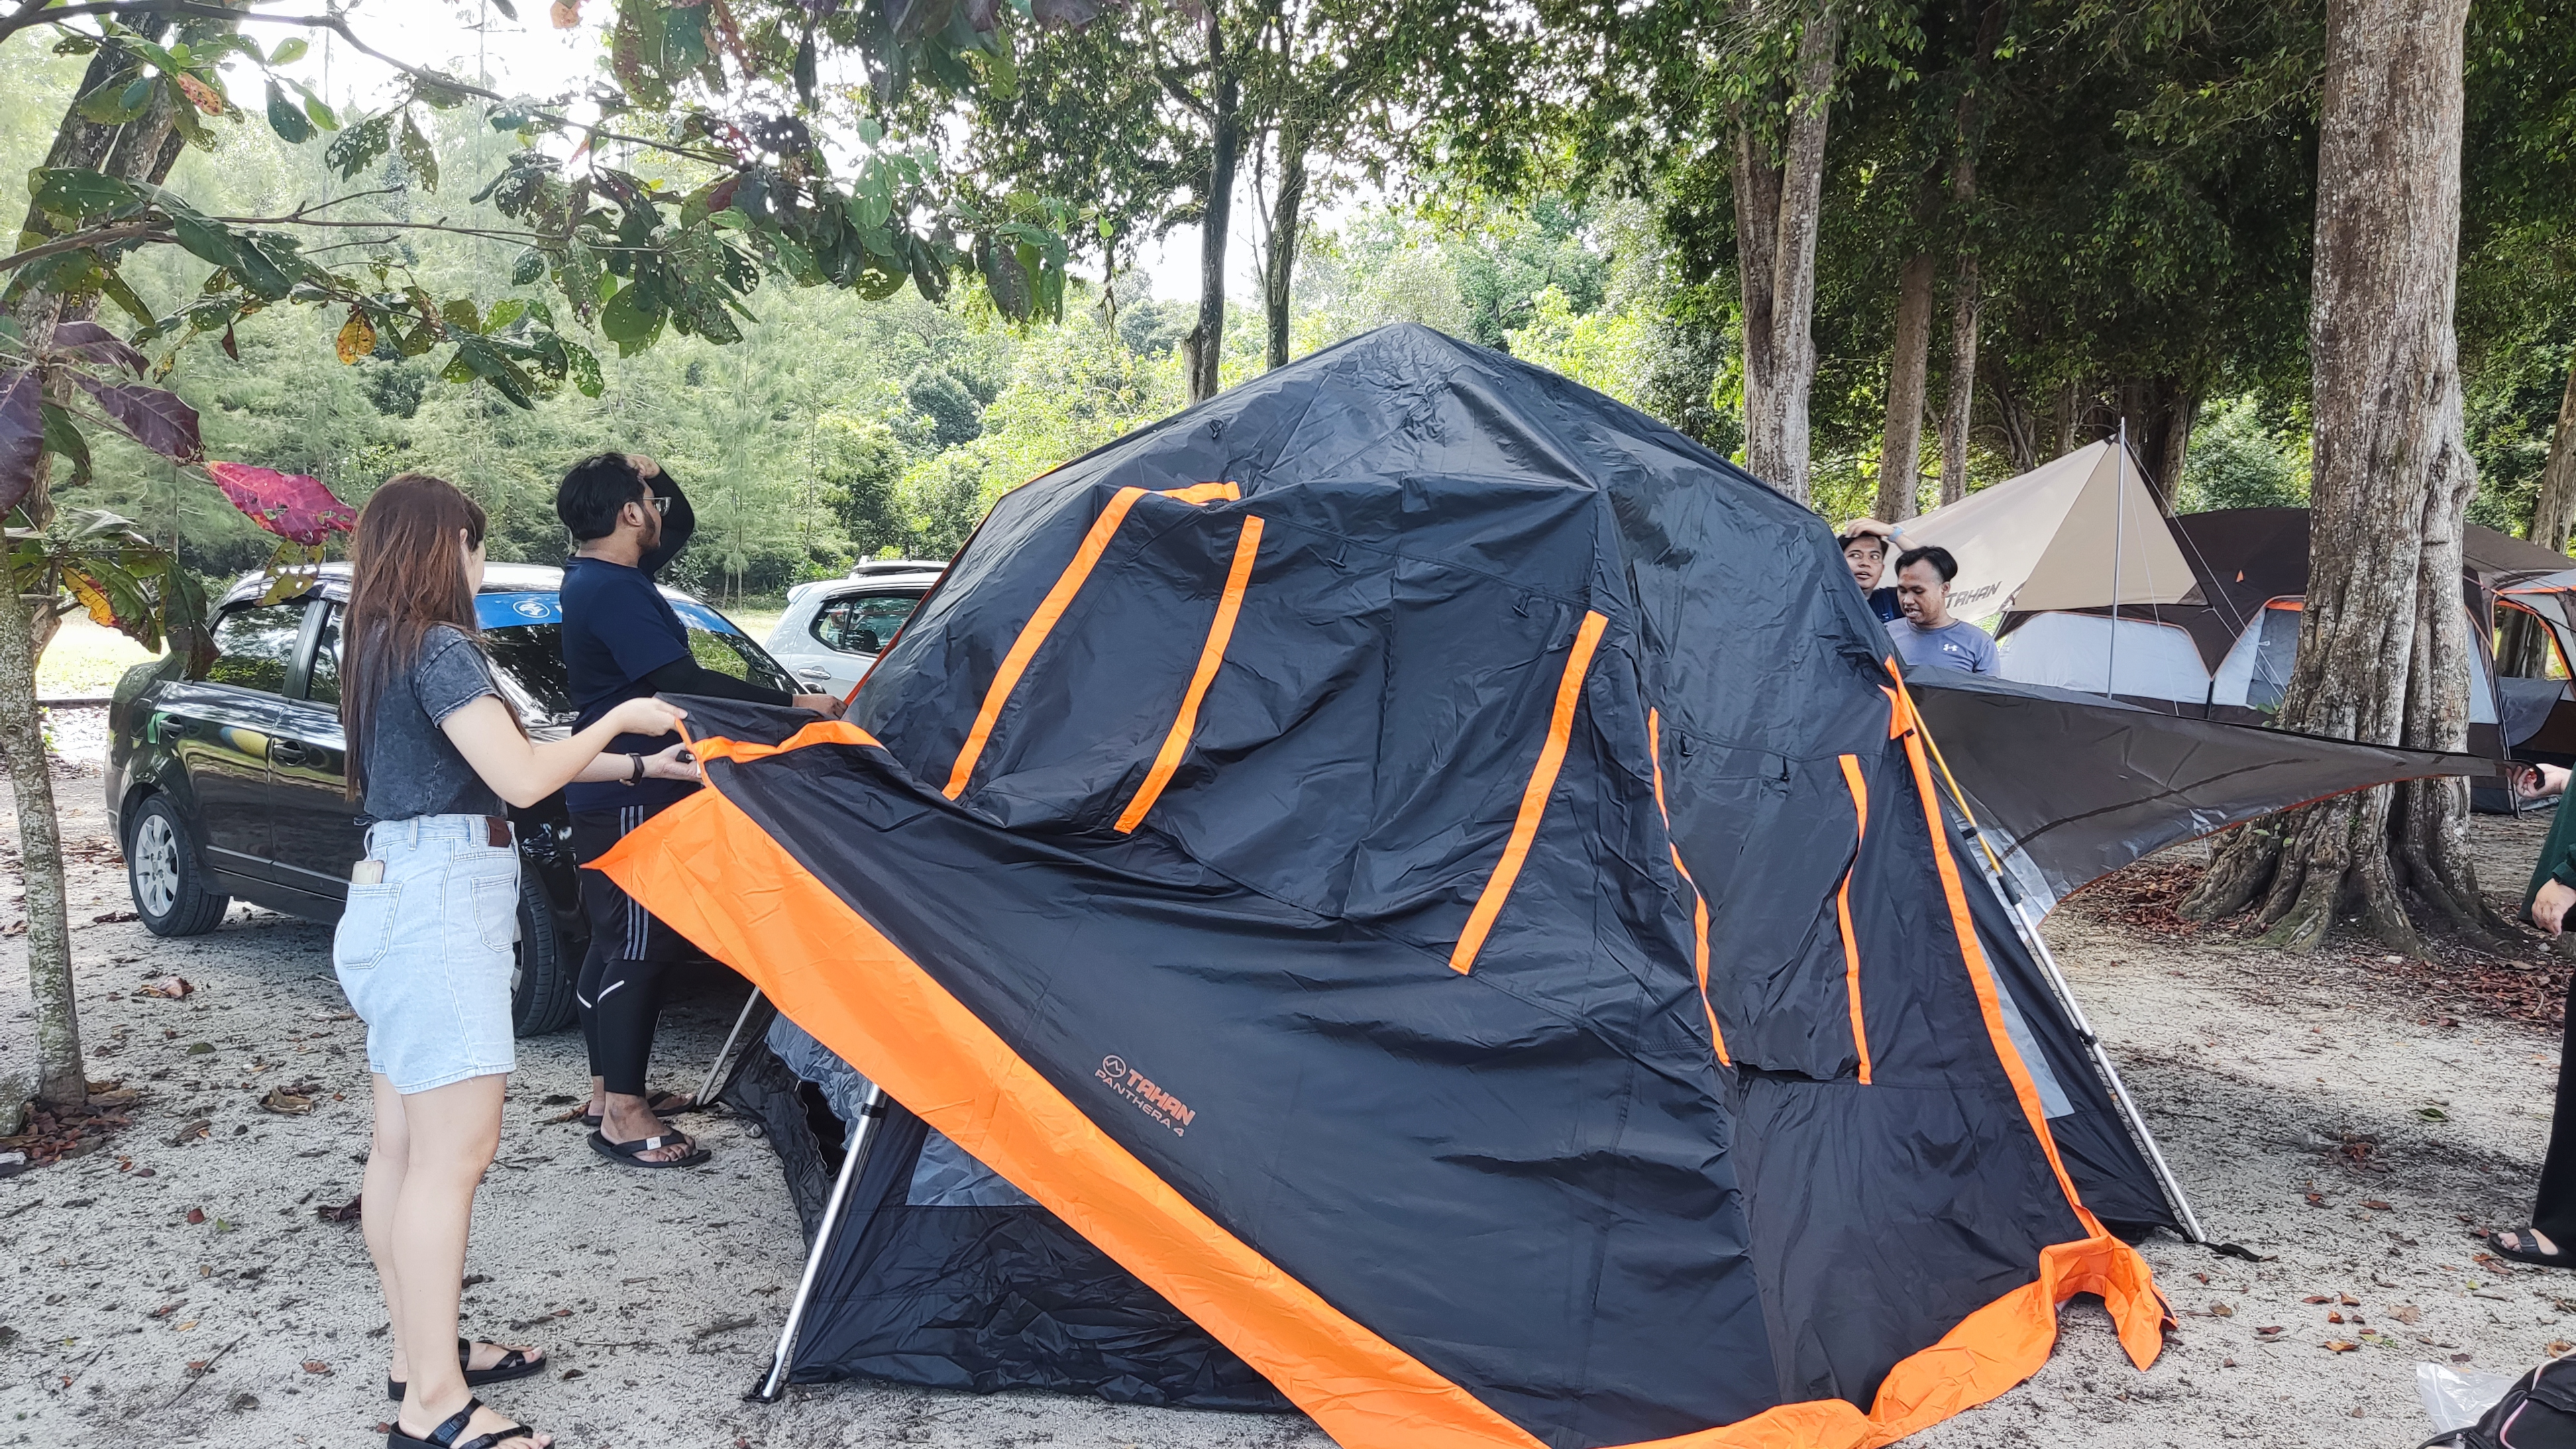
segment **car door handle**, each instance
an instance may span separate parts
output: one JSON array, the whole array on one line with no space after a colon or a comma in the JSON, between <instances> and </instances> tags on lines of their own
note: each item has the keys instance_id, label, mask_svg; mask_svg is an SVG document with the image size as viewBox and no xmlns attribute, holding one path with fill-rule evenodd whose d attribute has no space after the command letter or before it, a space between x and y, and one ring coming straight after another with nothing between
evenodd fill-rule
<instances>
[{"instance_id":1,"label":"car door handle","mask_svg":"<svg viewBox=\"0 0 2576 1449\"><path fill-rule=\"evenodd\" d=\"M276 740L271 743L269 754L272 761L290 765L307 763L311 756L305 747L292 741Z\"/></svg>"},{"instance_id":2,"label":"car door handle","mask_svg":"<svg viewBox=\"0 0 2576 1449\"><path fill-rule=\"evenodd\" d=\"M796 672L800 677L812 681L821 681L829 678L830 670L828 666L816 665L808 665L797 668Z\"/></svg>"}]
</instances>

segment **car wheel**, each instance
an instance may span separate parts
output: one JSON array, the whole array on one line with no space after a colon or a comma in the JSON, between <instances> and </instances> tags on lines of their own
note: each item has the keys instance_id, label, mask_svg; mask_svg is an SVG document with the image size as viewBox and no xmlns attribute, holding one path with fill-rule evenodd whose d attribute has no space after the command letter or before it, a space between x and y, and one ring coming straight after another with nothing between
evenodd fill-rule
<instances>
[{"instance_id":1,"label":"car wheel","mask_svg":"<svg viewBox=\"0 0 2576 1449\"><path fill-rule=\"evenodd\" d=\"M207 875L178 812L164 796L152 796L139 808L126 850L130 888L139 918L153 934L168 937L204 934L219 924L230 904L229 894L208 890Z\"/></svg>"},{"instance_id":2,"label":"car wheel","mask_svg":"<svg viewBox=\"0 0 2576 1449\"><path fill-rule=\"evenodd\" d=\"M512 981L513 1031L521 1038L553 1033L571 1022L576 1014L575 992L580 964L574 945L563 938L557 928L554 913L536 869L523 860L520 878L519 934Z\"/></svg>"}]
</instances>

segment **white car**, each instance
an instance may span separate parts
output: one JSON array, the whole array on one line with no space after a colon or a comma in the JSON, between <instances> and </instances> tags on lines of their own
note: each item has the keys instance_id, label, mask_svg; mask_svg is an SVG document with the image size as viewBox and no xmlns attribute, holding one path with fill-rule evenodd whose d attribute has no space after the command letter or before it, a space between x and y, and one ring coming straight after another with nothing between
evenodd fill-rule
<instances>
[{"instance_id":1,"label":"white car","mask_svg":"<svg viewBox=\"0 0 2576 1449\"><path fill-rule=\"evenodd\" d=\"M805 583L790 590L785 611L765 643L769 651L808 691L846 696L854 688L944 570L943 564L908 560L880 560L860 563L848 578Z\"/></svg>"}]
</instances>

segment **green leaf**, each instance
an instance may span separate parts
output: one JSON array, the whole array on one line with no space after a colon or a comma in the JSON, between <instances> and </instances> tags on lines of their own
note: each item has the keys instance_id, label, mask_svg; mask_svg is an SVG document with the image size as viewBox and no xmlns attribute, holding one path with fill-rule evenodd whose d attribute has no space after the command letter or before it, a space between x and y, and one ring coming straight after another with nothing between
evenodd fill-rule
<instances>
[{"instance_id":1,"label":"green leaf","mask_svg":"<svg viewBox=\"0 0 2576 1449\"><path fill-rule=\"evenodd\" d=\"M112 78L75 102L74 111L85 119L101 124L121 124L139 117L149 107L154 79L147 76L121 86Z\"/></svg>"},{"instance_id":2,"label":"green leaf","mask_svg":"<svg viewBox=\"0 0 2576 1449\"><path fill-rule=\"evenodd\" d=\"M308 51L309 43L303 36L282 39L268 59L269 65L286 65L302 58Z\"/></svg>"},{"instance_id":3,"label":"green leaf","mask_svg":"<svg viewBox=\"0 0 2576 1449\"><path fill-rule=\"evenodd\" d=\"M1005 245L988 245L982 249L981 270L995 306L1004 316L1016 321L1026 321L1030 315L1033 300L1029 274L1015 249Z\"/></svg>"},{"instance_id":4,"label":"green leaf","mask_svg":"<svg viewBox=\"0 0 2576 1449\"><path fill-rule=\"evenodd\" d=\"M568 370L575 387L586 397L595 398L601 396L603 389L602 375L596 356L584 346L565 338L563 344Z\"/></svg>"},{"instance_id":5,"label":"green leaf","mask_svg":"<svg viewBox=\"0 0 2576 1449\"><path fill-rule=\"evenodd\" d=\"M483 330L475 303L471 299L457 298L446 302L439 307L440 316L452 327L468 333L477 333Z\"/></svg>"},{"instance_id":6,"label":"green leaf","mask_svg":"<svg viewBox=\"0 0 2576 1449\"><path fill-rule=\"evenodd\" d=\"M384 155L391 146L394 116L389 113L350 124L337 135L326 150L325 160L344 179L351 179Z\"/></svg>"},{"instance_id":7,"label":"green leaf","mask_svg":"<svg viewBox=\"0 0 2576 1449\"><path fill-rule=\"evenodd\" d=\"M71 414L55 403L41 403L43 448L68 460L74 472L67 486L86 483L91 477L91 457L89 449Z\"/></svg>"},{"instance_id":8,"label":"green leaf","mask_svg":"<svg viewBox=\"0 0 2576 1449\"><path fill-rule=\"evenodd\" d=\"M863 144L873 147L883 140L884 134L882 125L873 117L862 116L857 120L855 128L858 137Z\"/></svg>"},{"instance_id":9,"label":"green leaf","mask_svg":"<svg viewBox=\"0 0 2576 1449\"><path fill-rule=\"evenodd\" d=\"M608 299L599 316L599 327L602 335L621 345L621 355L625 355L623 349L649 346L665 315L659 306L648 307L639 297L640 285L630 284Z\"/></svg>"},{"instance_id":10,"label":"green leaf","mask_svg":"<svg viewBox=\"0 0 2576 1449\"><path fill-rule=\"evenodd\" d=\"M266 113L273 130L289 144L301 144L315 135L315 128L310 119L289 100L283 88L273 78L266 86Z\"/></svg>"},{"instance_id":11,"label":"green leaf","mask_svg":"<svg viewBox=\"0 0 2576 1449\"><path fill-rule=\"evenodd\" d=\"M545 274L547 267L547 256L534 247L524 249L514 260L510 280L512 286L524 286L532 284Z\"/></svg>"},{"instance_id":12,"label":"green leaf","mask_svg":"<svg viewBox=\"0 0 2576 1449\"><path fill-rule=\"evenodd\" d=\"M465 384L474 380L475 375L471 367L465 360L460 349L442 369L439 375L442 381L453 384Z\"/></svg>"},{"instance_id":13,"label":"green leaf","mask_svg":"<svg viewBox=\"0 0 2576 1449\"><path fill-rule=\"evenodd\" d=\"M520 367L480 337L469 337L460 341L456 360L449 365L451 373L457 364L462 364L475 376L490 384L512 403L524 409L533 408L532 391L535 384Z\"/></svg>"},{"instance_id":14,"label":"green leaf","mask_svg":"<svg viewBox=\"0 0 2576 1449\"><path fill-rule=\"evenodd\" d=\"M404 164L419 181L424 189L434 191L438 183L439 171L436 153L428 139L419 129L407 109L401 116L401 126L397 146Z\"/></svg>"},{"instance_id":15,"label":"green leaf","mask_svg":"<svg viewBox=\"0 0 2576 1449\"><path fill-rule=\"evenodd\" d=\"M291 82L302 96L305 113L322 131L335 132L341 128L341 123L334 110L309 88L298 82Z\"/></svg>"},{"instance_id":16,"label":"green leaf","mask_svg":"<svg viewBox=\"0 0 2576 1449\"><path fill-rule=\"evenodd\" d=\"M482 331L488 334L500 332L527 313L528 304L524 299L507 298L494 302L486 315Z\"/></svg>"},{"instance_id":17,"label":"green leaf","mask_svg":"<svg viewBox=\"0 0 2576 1449\"><path fill-rule=\"evenodd\" d=\"M139 209L145 204L142 196L131 184L96 171L78 168L40 168L31 175L36 184L31 201L38 210L77 221L95 215Z\"/></svg>"},{"instance_id":18,"label":"green leaf","mask_svg":"<svg viewBox=\"0 0 2576 1449\"><path fill-rule=\"evenodd\" d=\"M101 280L102 291L123 310L141 325L149 327L157 320L151 311L117 272L108 271Z\"/></svg>"},{"instance_id":19,"label":"green leaf","mask_svg":"<svg viewBox=\"0 0 2576 1449\"><path fill-rule=\"evenodd\" d=\"M173 233L181 246L191 254L211 264L238 272L242 261L241 251L233 234L226 228L190 208L166 206L171 215Z\"/></svg>"}]
</instances>

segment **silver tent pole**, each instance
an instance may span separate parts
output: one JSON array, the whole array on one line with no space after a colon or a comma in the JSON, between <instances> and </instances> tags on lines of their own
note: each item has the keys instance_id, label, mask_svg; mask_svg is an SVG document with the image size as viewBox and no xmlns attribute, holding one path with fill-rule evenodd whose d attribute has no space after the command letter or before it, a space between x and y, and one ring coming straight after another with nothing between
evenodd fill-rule
<instances>
[{"instance_id":1,"label":"silver tent pole","mask_svg":"<svg viewBox=\"0 0 2576 1449\"><path fill-rule=\"evenodd\" d=\"M2106 668L2106 697L2117 699L2116 667L2119 613L2121 598L2121 568L2124 551L2124 542L2126 465L2128 460L2128 439L2125 416L2120 420L2118 438L2119 455L2115 469L2113 591L2110 612L2111 629Z\"/></svg>"},{"instance_id":2,"label":"silver tent pole","mask_svg":"<svg viewBox=\"0 0 2576 1449\"><path fill-rule=\"evenodd\" d=\"M869 1153L876 1132L886 1113L883 1090L871 1080L861 1098L854 1135L816 1234L767 1376L748 1398L760 1402L775 1402L782 1392L797 1338L823 1259L835 1237L850 1192Z\"/></svg>"},{"instance_id":3,"label":"silver tent pole","mask_svg":"<svg viewBox=\"0 0 2576 1449\"><path fill-rule=\"evenodd\" d=\"M704 1107L711 1101L718 1080L749 1018L762 999L762 992L755 987L744 1005L700 1087L691 1100L696 1106Z\"/></svg>"},{"instance_id":4,"label":"silver tent pole","mask_svg":"<svg viewBox=\"0 0 2576 1449\"><path fill-rule=\"evenodd\" d=\"M2024 898L2010 886L1991 857L1979 852L1997 889L2008 906L2018 933L2040 965L2095 1065L2111 1088L2124 1123L2145 1151L2160 1186L2181 1219L2188 1242L2207 1244L2206 1234L2128 1090L2088 1020L2035 922L2026 915Z\"/></svg>"}]
</instances>

